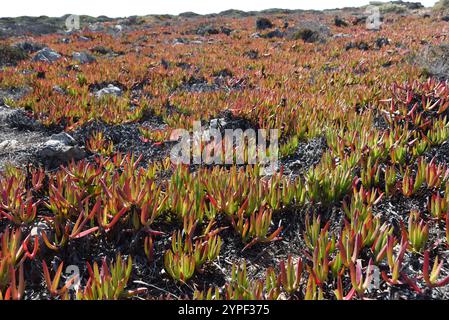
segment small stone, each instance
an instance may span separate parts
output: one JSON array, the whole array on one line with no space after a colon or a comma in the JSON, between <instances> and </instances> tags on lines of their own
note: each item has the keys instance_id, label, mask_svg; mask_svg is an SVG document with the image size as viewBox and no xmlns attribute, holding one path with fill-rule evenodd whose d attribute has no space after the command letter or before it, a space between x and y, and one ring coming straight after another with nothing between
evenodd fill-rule
<instances>
[{"instance_id":1,"label":"small stone","mask_svg":"<svg viewBox=\"0 0 449 320\"><path fill-rule=\"evenodd\" d=\"M102 89L98 90L95 94L95 95L97 98L101 98L104 96L110 95L117 96L121 96L122 92L122 90L112 84L109 84L108 86Z\"/></svg>"},{"instance_id":2,"label":"small stone","mask_svg":"<svg viewBox=\"0 0 449 320\"><path fill-rule=\"evenodd\" d=\"M85 52L74 52L72 55L73 60L74 60L82 64L92 63L96 61L95 57Z\"/></svg>"},{"instance_id":3,"label":"small stone","mask_svg":"<svg viewBox=\"0 0 449 320\"><path fill-rule=\"evenodd\" d=\"M73 146L77 144L76 140L71 136L68 134L64 132L60 132L62 133L55 134L50 137L50 141L55 141L63 143L63 144Z\"/></svg>"}]
</instances>

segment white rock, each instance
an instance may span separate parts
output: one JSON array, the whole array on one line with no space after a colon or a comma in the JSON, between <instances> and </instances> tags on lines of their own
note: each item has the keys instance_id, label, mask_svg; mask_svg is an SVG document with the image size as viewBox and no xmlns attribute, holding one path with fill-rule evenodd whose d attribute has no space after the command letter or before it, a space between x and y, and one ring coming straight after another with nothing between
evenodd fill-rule
<instances>
[{"instance_id":1,"label":"white rock","mask_svg":"<svg viewBox=\"0 0 449 320\"><path fill-rule=\"evenodd\" d=\"M18 141L16 140L6 140L2 142L0 142L0 151L5 151L3 150L10 151L14 149L18 146Z\"/></svg>"},{"instance_id":2,"label":"white rock","mask_svg":"<svg viewBox=\"0 0 449 320\"><path fill-rule=\"evenodd\" d=\"M74 52L72 55L73 60L74 60L82 64L92 63L96 61L95 57L85 52Z\"/></svg>"},{"instance_id":3,"label":"white rock","mask_svg":"<svg viewBox=\"0 0 449 320\"><path fill-rule=\"evenodd\" d=\"M64 132L60 132L62 133L54 134L52 135L47 143L59 142L65 145L73 146L77 144L76 140L71 136L68 134Z\"/></svg>"},{"instance_id":4,"label":"white rock","mask_svg":"<svg viewBox=\"0 0 449 320\"><path fill-rule=\"evenodd\" d=\"M86 156L86 152L81 148L76 145L76 141L71 136L63 132L58 134L52 135L49 140L42 144L40 148L37 153L37 156L42 159L42 161L48 165L52 166L56 166L62 163L66 163L72 160L78 160L82 159Z\"/></svg>"},{"instance_id":5,"label":"white rock","mask_svg":"<svg viewBox=\"0 0 449 320\"><path fill-rule=\"evenodd\" d=\"M119 96L122 94L122 90L119 88L111 84L108 85L108 86L102 89L98 90L95 94L96 98L100 98L106 95L110 95Z\"/></svg>"}]
</instances>

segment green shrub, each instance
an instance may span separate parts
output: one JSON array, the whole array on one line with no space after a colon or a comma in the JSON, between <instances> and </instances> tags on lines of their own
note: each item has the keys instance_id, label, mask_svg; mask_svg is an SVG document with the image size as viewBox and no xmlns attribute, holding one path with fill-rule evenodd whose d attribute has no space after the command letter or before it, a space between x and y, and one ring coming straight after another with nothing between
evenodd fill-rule
<instances>
[{"instance_id":1,"label":"green shrub","mask_svg":"<svg viewBox=\"0 0 449 320\"><path fill-rule=\"evenodd\" d=\"M379 7L381 14L394 13L398 14L405 13L407 10L407 8L403 5L388 3L383 5Z\"/></svg>"},{"instance_id":2,"label":"green shrub","mask_svg":"<svg viewBox=\"0 0 449 320\"><path fill-rule=\"evenodd\" d=\"M391 2L387 3L379 1L371 1L369 4L372 6L377 6L382 14L394 13L399 14L407 12L407 7L405 4L397 3L393 3Z\"/></svg>"},{"instance_id":3,"label":"green shrub","mask_svg":"<svg viewBox=\"0 0 449 320\"><path fill-rule=\"evenodd\" d=\"M0 66L7 65L15 65L20 61L28 58L28 54L23 50L19 48L3 44L0 44Z\"/></svg>"},{"instance_id":4,"label":"green shrub","mask_svg":"<svg viewBox=\"0 0 449 320\"><path fill-rule=\"evenodd\" d=\"M304 28L297 30L293 36L294 41L295 40L302 40L305 42L315 42L319 40L319 34L315 31L314 31L310 29Z\"/></svg>"},{"instance_id":5,"label":"green shrub","mask_svg":"<svg viewBox=\"0 0 449 320\"><path fill-rule=\"evenodd\" d=\"M438 1L434 6L433 9L436 10L440 11L441 10L445 10L449 9L449 0L442 0Z\"/></svg>"}]
</instances>

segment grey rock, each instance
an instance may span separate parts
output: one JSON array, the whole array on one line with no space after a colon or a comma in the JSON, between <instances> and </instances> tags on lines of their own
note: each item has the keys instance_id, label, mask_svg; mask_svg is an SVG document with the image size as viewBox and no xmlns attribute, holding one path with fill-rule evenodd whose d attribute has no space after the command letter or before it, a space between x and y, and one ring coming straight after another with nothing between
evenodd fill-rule
<instances>
[{"instance_id":1,"label":"grey rock","mask_svg":"<svg viewBox=\"0 0 449 320\"><path fill-rule=\"evenodd\" d=\"M74 60L82 64L92 63L96 61L95 57L91 55L86 52L74 52L72 55L73 60Z\"/></svg>"},{"instance_id":2,"label":"grey rock","mask_svg":"<svg viewBox=\"0 0 449 320\"><path fill-rule=\"evenodd\" d=\"M71 136L68 134L64 132L60 132L62 133L55 134L51 136L49 142L54 141L56 141L65 144L65 145L74 146L77 144L76 140Z\"/></svg>"},{"instance_id":3,"label":"grey rock","mask_svg":"<svg viewBox=\"0 0 449 320\"><path fill-rule=\"evenodd\" d=\"M50 139L42 144L37 152L37 157L46 165L50 167L55 167L63 163L67 163L73 160L77 161L82 159L86 156L86 152L81 148L77 145L76 141L68 134L63 132L63 133L56 134L51 136Z\"/></svg>"},{"instance_id":4,"label":"grey rock","mask_svg":"<svg viewBox=\"0 0 449 320\"><path fill-rule=\"evenodd\" d=\"M442 80L449 80L449 44L441 44L443 45L428 46L421 51L417 56L417 61L420 66L430 75Z\"/></svg>"},{"instance_id":5,"label":"grey rock","mask_svg":"<svg viewBox=\"0 0 449 320\"><path fill-rule=\"evenodd\" d=\"M51 63L56 61L60 59L61 57L61 55L55 51L47 47L46 47L37 52L35 56L34 56L32 60L36 62L46 62Z\"/></svg>"},{"instance_id":6,"label":"grey rock","mask_svg":"<svg viewBox=\"0 0 449 320\"><path fill-rule=\"evenodd\" d=\"M110 95L117 96L121 96L122 92L122 90L112 84L109 84L108 86L99 90L95 93L95 95L97 98L101 98L104 96Z\"/></svg>"},{"instance_id":7,"label":"grey rock","mask_svg":"<svg viewBox=\"0 0 449 320\"><path fill-rule=\"evenodd\" d=\"M2 122L10 128L17 129L21 131L39 131L42 129L43 125L36 120L31 116L23 109L10 108L8 107L4 108L0 107L0 125Z\"/></svg>"}]
</instances>

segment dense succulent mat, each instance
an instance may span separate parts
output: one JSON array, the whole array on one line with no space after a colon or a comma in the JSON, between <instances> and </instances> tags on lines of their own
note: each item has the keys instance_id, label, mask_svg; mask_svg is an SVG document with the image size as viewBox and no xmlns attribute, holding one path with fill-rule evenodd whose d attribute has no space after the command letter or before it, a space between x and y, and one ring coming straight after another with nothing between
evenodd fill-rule
<instances>
[{"instance_id":1,"label":"dense succulent mat","mask_svg":"<svg viewBox=\"0 0 449 320\"><path fill-rule=\"evenodd\" d=\"M446 21L418 10L406 14L386 13L380 31L367 30L361 18L348 11L335 18L334 13L277 13L262 20L252 17L179 17L161 21L145 20L120 32L104 32L114 27L113 22L103 21L99 32L88 29L63 35L53 33L26 39L28 44L17 45L23 38L8 38L1 43L10 53L0 75L0 299L366 299L448 299L449 196L448 139L449 88L443 64L425 56L443 49L448 29ZM258 165L176 166L169 159L173 129L191 129L195 120L208 129L219 123L221 129L280 129L280 170L264 176ZM42 158L42 148L49 148L49 140L67 155L77 154L75 160ZM30 56L15 52L26 47Z\"/></svg>"}]
</instances>

